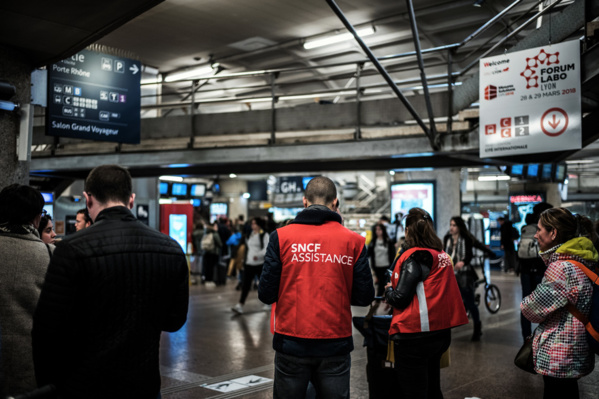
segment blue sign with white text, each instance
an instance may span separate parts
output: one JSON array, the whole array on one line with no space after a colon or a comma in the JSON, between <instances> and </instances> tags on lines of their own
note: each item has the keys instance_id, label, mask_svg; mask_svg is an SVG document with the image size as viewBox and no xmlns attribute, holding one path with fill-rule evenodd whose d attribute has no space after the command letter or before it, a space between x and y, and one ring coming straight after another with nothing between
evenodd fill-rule
<instances>
[{"instance_id":1,"label":"blue sign with white text","mask_svg":"<svg viewBox=\"0 0 599 399\"><path fill-rule=\"evenodd\" d=\"M136 144L140 142L140 88L141 62L129 59L95 52L88 50L83 50L69 58L48 66L48 104L46 128L47 135Z\"/></svg>"}]
</instances>

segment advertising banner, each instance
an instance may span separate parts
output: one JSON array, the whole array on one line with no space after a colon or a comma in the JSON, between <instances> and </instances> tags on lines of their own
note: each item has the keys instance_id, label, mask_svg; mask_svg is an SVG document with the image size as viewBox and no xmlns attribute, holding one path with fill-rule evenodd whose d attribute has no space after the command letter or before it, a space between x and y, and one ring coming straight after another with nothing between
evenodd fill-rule
<instances>
[{"instance_id":1,"label":"advertising banner","mask_svg":"<svg viewBox=\"0 0 599 399\"><path fill-rule=\"evenodd\" d=\"M480 60L480 86L479 90L480 108L480 158L548 152L581 148L581 103L580 56L579 41L572 41L486 58Z\"/></svg>"},{"instance_id":2,"label":"advertising banner","mask_svg":"<svg viewBox=\"0 0 599 399\"><path fill-rule=\"evenodd\" d=\"M436 225L435 190L435 183L431 181L425 182L411 182L393 183L391 186L391 215L394 222L396 215L400 214L407 215L410 209L416 207L426 210L431 216L435 225Z\"/></svg>"},{"instance_id":3,"label":"advertising banner","mask_svg":"<svg viewBox=\"0 0 599 399\"><path fill-rule=\"evenodd\" d=\"M129 59L95 52L87 50L83 50L69 58L48 66L48 103L46 127L46 134L50 135L85 139L136 144L140 142L140 86L141 62Z\"/></svg>"}]
</instances>

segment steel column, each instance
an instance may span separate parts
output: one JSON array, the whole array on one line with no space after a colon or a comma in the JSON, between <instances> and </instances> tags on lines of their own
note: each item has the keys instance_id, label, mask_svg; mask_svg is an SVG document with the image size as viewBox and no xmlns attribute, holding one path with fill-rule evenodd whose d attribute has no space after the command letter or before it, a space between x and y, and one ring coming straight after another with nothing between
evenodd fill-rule
<instances>
[{"instance_id":1,"label":"steel column","mask_svg":"<svg viewBox=\"0 0 599 399\"><path fill-rule=\"evenodd\" d=\"M439 150L439 146L435 143L435 139L429 129L407 99L403 95L393 81L393 80L388 73L369 48L358 35L355 29L347 19L334 1L335 0L326 0L329 5L348 30L354 37L357 42L381 75L396 95L408 110L426 134L433 150Z\"/></svg>"},{"instance_id":2,"label":"steel column","mask_svg":"<svg viewBox=\"0 0 599 399\"><path fill-rule=\"evenodd\" d=\"M431 133L431 138L433 142L438 144L438 139L435 124L426 77L418 32L412 0L406 0L407 7L409 12L410 21L417 58L424 95L429 121Z\"/></svg>"}]
</instances>

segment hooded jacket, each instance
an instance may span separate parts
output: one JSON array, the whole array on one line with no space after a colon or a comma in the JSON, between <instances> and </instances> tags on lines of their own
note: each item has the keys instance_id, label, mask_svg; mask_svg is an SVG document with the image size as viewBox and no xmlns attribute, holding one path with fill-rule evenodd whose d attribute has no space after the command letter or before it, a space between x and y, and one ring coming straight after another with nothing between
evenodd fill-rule
<instances>
[{"instance_id":1,"label":"hooded jacket","mask_svg":"<svg viewBox=\"0 0 599 399\"><path fill-rule=\"evenodd\" d=\"M592 269L596 267L599 256L591 241L584 237L577 237L539 254L548 266L542 281L530 295L523 299L521 306L522 314L533 323L539 323L533 338L533 356L536 370L539 374L557 378L579 378L593 371L595 356L587 344L584 325L573 316L565 307L569 301L585 316L589 315L591 305L592 285L588 277L575 265L568 261L572 260L577 261Z\"/></svg>"},{"instance_id":2,"label":"hooded jacket","mask_svg":"<svg viewBox=\"0 0 599 399\"><path fill-rule=\"evenodd\" d=\"M363 238L341 225L341 217L324 206L312 205L300 213L290 225L280 228L271 234L259 287L259 299L266 304L277 303L271 313L271 328L274 334L273 349L286 354L302 357L325 357L348 354L353 348L351 314L350 305L366 306L374 299L374 288Z\"/></svg>"}]
</instances>

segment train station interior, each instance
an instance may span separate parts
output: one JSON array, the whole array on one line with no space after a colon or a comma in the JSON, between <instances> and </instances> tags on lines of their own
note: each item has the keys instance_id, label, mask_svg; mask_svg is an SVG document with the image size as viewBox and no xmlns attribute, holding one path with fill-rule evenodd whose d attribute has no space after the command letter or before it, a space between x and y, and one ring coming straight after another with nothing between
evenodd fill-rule
<instances>
[{"instance_id":1,"label":"train station interior","mask_svg":"<svg viewBox=\"0 0 599 399\"><path fill-rule=\"evenodd\" d=\"M77 210L84 208L83 183L90 170L101 164L119 164L131 172L136 200L133 213L146 224L174 237L186 253L193 273L202 261L192 245L192 232L201 221L262 217L282 224L300 213L305 185L313 176L326 175L336 183L345 226L369 239L372 226L384 215L392 221L412 206L428 206L440 238L448 232L451 216L462 215L473 234L497 255L494 259L477 257L478 273L500 289L500 307L492 312L480 301L483 336L479 342L470 342L471 324L453 329L450 365L440 371L445 399L542 398L543 379L515 368L513 358L522 343L519 306L522 299L519 276L502 270L498 217L508 217L519 229L535 203L547 202L599 220L599 0L426 0L398 2L375 0L234 1L230 0L92 0L84 2L27 0L0 4L0 188L13 183L29 184L43 193L58 238L73 234ZM182 330L161 336L162 398L271 398L274 360L268 312L252 289L243 315L230 311L239 294L235 276L222 285L202 284L192 275L188 320ZM515 109L542 121L521 148L516 127L509 146L490 141L489 120L511 112L488 104L490 98L504 99L510 95L521 102ZM527 71L538 67L516 64L517 53L540 54L539 49L560 58L557 46L570 46L580 57L566 57L564 49L557 67L542 58L539 98L514 89L518 84L501 77L514 76L532 84ZM363 335L354 327L351 378L351 398L369 398ZM597 371L579 381L581 399L599 396L599 377ZM559 86L559 81L575 73L576 86ZM115 81L85 82L103 74L114 76ZM100 73L85 65L95 59L101 60ZM352 307L353 316L364 316L369 308ZM562 115L573 139L558 128ZM382 303L376 313L386 312ZM484 296L484 283L477 290Z\"/></svg>"}]
</instances>

